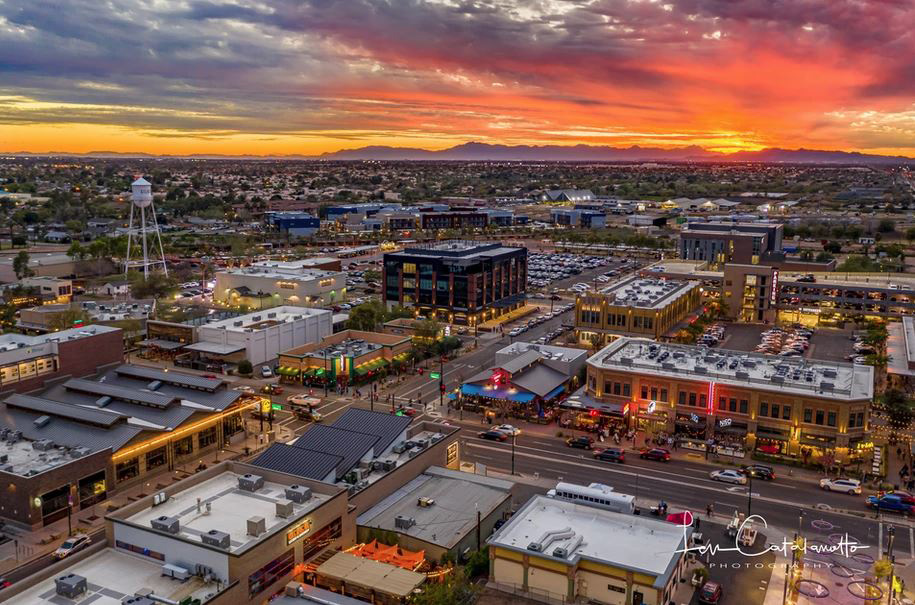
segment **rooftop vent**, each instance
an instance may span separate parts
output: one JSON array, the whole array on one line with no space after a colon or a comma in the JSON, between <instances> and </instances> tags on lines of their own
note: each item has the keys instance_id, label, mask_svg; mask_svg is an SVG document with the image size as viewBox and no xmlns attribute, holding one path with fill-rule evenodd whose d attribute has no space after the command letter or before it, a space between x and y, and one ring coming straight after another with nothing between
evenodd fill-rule
<instances>
[{"instance_id":1,"label":"rooftop vent","mask_svg":"<svg viewBox=\"0 0 915 605\"><path fill-rule=\"evenodd\" d=\"M214 529L201 534L201 541L205 544L222 549L229 549L231 544L230 540L230 536L228 533Z\"/></svg>"},{"instance_id":2,"label":"rooftop vent","mask_svg":"<svg viewBox=\"0 0 915 605\"><path fill-rule=\"evenodd\" d=\"M155 391L161 386L162 382L158 380L153 380L147 385L147 389L153 391Z\"/></svg>"},{"instance_id":3,"label":"rooftop vent","mask_svg":"<svg viewBox=\"0 0 915 605\"><path fill-rule=\"evenodd\" d=\"M294 505L292 501L284 498L285 499L278 499L275 504L276 506L276 516L282 518L288 518L292 516L294 512Z\"/></svg>"},{"instance_id":4,"label":"rooftop vent","mask_svg":"<svg viewBox=\"0 0 915 605\"><path fill-rule=\"evenodd\" d=\"M837 372L835 369L831 368L826 368L822 370L822 372L823 376L829 378L834 378L837 376Z\"/></svg>"},{"instance_id":5,"label":"rooftop vent","mask_svg":"<svg viewBox=\"0 0 915 605\"><path fill-rule=\"evenodd\" d=\"M417 503L419 507L425 508L433 506L435 504L435 500L429 497L419 497Z\"/></svg>"},{"instance_id":6,"label":"rooftop vent","mask_svg":"<svg viewBox=\"0 0 915 605\"><path fill-rule=\"evenodd\" d=\"M266 528L265 519L260 516L253 516L247 520L247 535L257 537L266 532Z\"/></svg>"},{"instance_id":7,"label":"rooftop vent","mask_svg":"<svg viewBox=\"0 0 915 605\"><path fill-rule=\"evenodd\" d=\"M264 480L262 476L251 474L246 474L238 477L238 487L242 490L251 492L255 492L264 487Z\"/></svg>"},{"instance_id":8,"label":"rooftop vent","mask_svg":"<svg viewBox=\"0 0 915 605\"><path fill-rule=\"evenodd\" d=\"M150 522L153 529L175 535L179 534L180 528L180 523L178 517L166 516L164 515L153 519Z\"/></svg>"},{"instance_id":9,"label":"rooftop vent","mask_svg":"<svg viewBox=\"0 0 915 605\"><path fill-rule=\"evenodd\" d=\"M312 489L307 487L298 485L293 485L285 489L285 497L289 500L298 504L303 504L312 498Z\"/></svg>"},{"instance_id":10,"label":"rooftop vent","mask_svg":"<svg viewBox=\"0 0 915 605\"><path fill-rule=\"evenodd\" d=\"M49 451L55 448L56 444L52 441L48 439L45 439L32 442L32 449L39 451Z\"/></svg>"},{"instance_id":11,"label":"rooftop vent","mask_svg":"<svg viewBox=\"0 0 915 605\"><path fill-rule=\"evenodd\" d=\"M42 415L34 420L33 423L36 428L42 428L46 426L50 421L50 417L46 415Z\"/></svg>"},{"instance_id":12,"label":"rooftop vent","mask_svg":"<svg viewBox=\"0 0 915 605\"><path fill-rule=\"evenodd\" d=\"M71 450L70 454L72 458L78 458L83 457L91 453L91 449L87 447L79 446L81 447L76 447Z\"/></svg>"},{"instance_id":13,"label":"rooftop vent","mask_svg":"<svg viewBox=\"0 0 915 605\"><path fill-rule=\"evenodd\" d=\"M833 383L824 381L820 383L820 389L824 391L830 391L834 390L835 386Z\"/></svg>"}]
</instances>

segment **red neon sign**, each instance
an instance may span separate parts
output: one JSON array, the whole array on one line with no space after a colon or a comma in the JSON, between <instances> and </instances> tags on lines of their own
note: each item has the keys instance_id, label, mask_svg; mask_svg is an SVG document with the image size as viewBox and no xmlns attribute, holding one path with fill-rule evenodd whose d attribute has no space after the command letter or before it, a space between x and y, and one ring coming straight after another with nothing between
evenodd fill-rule
<instances>
[{"instance_id":1,"label":"red neon sign","mask_svg":"<svg viewBox=\"0 0 915 605\"><path fill-rule=\"evenodd\" d=\"M710 382L708 388L707 414L712 415L714 411L714 401L716 386L714 382Z\"/></svg>"}]
</instances>

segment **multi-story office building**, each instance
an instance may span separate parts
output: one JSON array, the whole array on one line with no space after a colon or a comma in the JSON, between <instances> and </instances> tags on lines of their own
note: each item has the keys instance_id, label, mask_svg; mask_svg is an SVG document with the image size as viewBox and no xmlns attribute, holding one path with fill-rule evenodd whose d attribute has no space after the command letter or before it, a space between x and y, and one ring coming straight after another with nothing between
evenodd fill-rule
<instances>
[{"instance_id":1,"label":"multi-story office building","mask_svg":"<svg viewBox=\"0 0 915 605\"><path fill-rule=\"evenodd\" d=\"M711 268L717 268L726 263L751 264L759 264L766 254L780 252L782 248L783 226L779 224L759 223L686 223L679 235L679 254L681 259L707 261Z\"/></svg>"},{"instance_id":2,"label":"multi-story office building","mask_svg":"<svg viewBox=\"0 0 915 605\"><path fill-rule=\"evenodd\" d=\"M704 450L709 439L730 447L738 455L747 450L759 449L764 452L811 458L831 451L839 462L853 459L866 447L869 406L873 396L874 370L871 366L788 358L683 345L661 344L646 339L620 338L607 346L588 360L587 393L595 401L618 408L618 412L629 418L629 425L653 432L665 432L677 435L685 446Z\"/></svg>"},{"instance_id":3,"label":"multi-story office building","mask_svg":"<svg viewBox=\"0 0 915 605\"><path fill-rule=\"evenodd\" d=\"M273 211L265 213L265 222L282 233L292 236L307 237L315 234L320 228L320 219L306 212L296 211Z\"/></svg>"},{"instance_id":4,"label":"multi-story office building","mask_svg":"<svg viewBox=\"0 0 915 605\"><path fill-rule=\"evenodd\" d=\"M893 318L915 315L915 278L899 274L878 276L849 273L798 273L765 265L728 264L716 271L708 269L707 262L663 261L644 269L641 274L672 279L700 281L703 300L724 300L726 313L730 318L751 322L798 322L808 325L831 325L848 319Z\"/></svg>"},{"instance_id":5,"label":"multi-story office building","mask_svg":"<svg viewBox=\"0 0 915 605\"><path fill-rule=\"evenodd\" d=\"M575 332L580 343L590 343L596 335L603 344L622 335L644 336L654 338L660 338L701 305L698 281L681 281L642 277L633 277L593 293L583 294L577 297L575 313Z\"/></svg>"},{"instance_id":6,"label":"multi-story office building","mask_svg":"<svg viewBox=\"0 0 915 605\"><path fill-rule=\"evenodd\" d=\"M388 306L401 305L415 308L417 315L433 317L456 324L473 326L523 305L526 294L527 270L527 249L504 246L499 243L491 243L453 240L426 245L409 247L399 252L384 254L384 301Z\"/></svg>"},{"instance_id":7,"label":"multi-story office building","mask_svg":"<svg viewBox=\"0 0 915 605\"><path fill-rule=\"evenodd\" d=\"M421 225L423 229L454 229L485 228L489 223L489 215L483 212L480 212L475 209L469 210L453 210L445 212L425 212L421 214Z\"/></svg>"},{"instance_id":8,"label":"multi-story office building","mask_svg":"<svg viewBox=\"0 0 915 605\"><path fill-rule=\"evenodd\" d=\"M42 298L46 303L61 304L70 302L72 298L72 281L68 279L63 279L47 276L35 277L25 278L19 281L22 286L28 288L34 288L40 291Z\"/></svg>"}]
</instances>

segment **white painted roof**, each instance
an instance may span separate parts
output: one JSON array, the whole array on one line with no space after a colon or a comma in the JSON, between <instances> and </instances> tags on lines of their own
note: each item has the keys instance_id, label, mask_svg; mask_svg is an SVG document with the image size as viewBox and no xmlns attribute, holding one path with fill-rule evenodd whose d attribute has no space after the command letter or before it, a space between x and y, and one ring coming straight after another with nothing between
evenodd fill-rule
<instances>
[{"instance_id":1,"label":"white painted roof","mask_svg":"<svg viewBox=\"0 0 915 605\"><path fill-rule=\"evenodd\" d=\"M699 285L696 281L686 282L647 277L633 277L600 290L600 293L608 297L608 303L613 305L630 307L654 309L661 309L686 294Z\"/></svg>"},{"instance_id":2,"label":"white painted roof","mask_svg":"<svg viewBox=\"0 0 915 605\"><path fill-rule=\"evenodd\" d=\"M650 374L680 379L703 381L781 393L788 393L849 401L871 400L873 394L873 366L766 355L698 346L660 343L648 339L622 337L607 346L589 359L588 363L597 367L633 373Z\"/></svg>"}]
</instances>

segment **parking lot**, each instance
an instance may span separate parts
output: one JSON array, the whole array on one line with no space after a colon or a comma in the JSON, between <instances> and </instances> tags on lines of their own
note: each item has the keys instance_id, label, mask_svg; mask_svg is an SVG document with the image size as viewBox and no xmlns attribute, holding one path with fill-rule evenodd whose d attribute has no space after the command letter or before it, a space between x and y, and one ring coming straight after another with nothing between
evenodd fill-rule
<instances>
[{"instance_id":1,"label":"parking lot","mask_svg":"<svg viewBox=\"0 0 915 605\"><path fill-rule=\"evenodd\" d=\"M608 283L618 275L635 266L635 261L605 257L560 253L538 253L529 255L528 264L528 290L545 289L565 289L581 283L579 290Z\"/></svg>"},{"instance_id":2,"label":"parking lot","mask_svg":"<svg viewBox=\"0 0 915 605\"><path fill-rule=\"evenodd\" d=\"M832 328L817 328L809 339L809 345L802 357L825 361L848 362L848 357L853 351L852 331ZM718 348L739 351L754 352L763 340L762 333L773 330L773 326L758 324L726 323L725 328L725 334ZM786 336L774 342L783 346L786 342L791 342L792 335L790 328L785 328ZM776 354L782 350L782 346L777 346L770 351L757 351L770 354Z\"/></svg>"}]
</instances>

